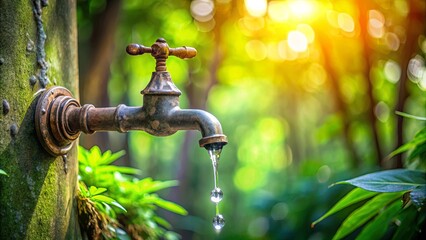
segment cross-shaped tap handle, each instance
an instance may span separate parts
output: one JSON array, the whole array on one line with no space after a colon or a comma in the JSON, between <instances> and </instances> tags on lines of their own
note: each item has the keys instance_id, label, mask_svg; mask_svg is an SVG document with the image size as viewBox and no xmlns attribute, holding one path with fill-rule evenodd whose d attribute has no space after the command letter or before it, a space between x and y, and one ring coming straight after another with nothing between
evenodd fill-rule
<instances>
[{"instance_id":1,"label":"cross-shaped tap handle","mask_svg":"<svg viewBox=\"0 0 426 240\"><path fill-rule=\"evenodd\" d=\"M158 72L163 71L167 71L166 64L166 60L170 54L171 55L176 56L183 59L195 57L197 53L197 49L190 47L184 47L186 46L175 48L170 48L167 43L165 39L159 38L151 47L147 47L139 44L131 44L127 46L126 50L128 54L133 55L141 55L145 53L150 53L156 60L156 71Z\"/></svg>"}]
</instances>

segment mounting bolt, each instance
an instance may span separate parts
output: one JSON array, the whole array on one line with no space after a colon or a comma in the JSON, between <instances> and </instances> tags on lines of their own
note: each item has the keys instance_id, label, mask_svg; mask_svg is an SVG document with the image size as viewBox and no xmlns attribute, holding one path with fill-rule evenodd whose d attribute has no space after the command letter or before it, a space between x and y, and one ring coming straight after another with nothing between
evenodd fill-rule
<instances>
[{"instance_id":1,"label":"mounting bolt","mask_svg":"<svg viewBox=\"0 0 426 240\"><path fill-rule=\"evenodd\" d=\"M4 115L8 114L10 110L10 106L7 100L3 99L2 103L3 113Z\"/></svg>"}]
</instances>

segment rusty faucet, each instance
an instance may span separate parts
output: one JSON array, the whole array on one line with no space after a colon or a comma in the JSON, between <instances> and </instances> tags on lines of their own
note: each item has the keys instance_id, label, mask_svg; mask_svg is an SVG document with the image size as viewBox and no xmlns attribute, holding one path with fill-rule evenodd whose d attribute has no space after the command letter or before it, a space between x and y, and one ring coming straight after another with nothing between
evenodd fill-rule
<instances>
[{"instance_id":1,"label":"rusty faucet","mask_svg":"<svg viewBox=\"0 0 426 240\"><path fill-rule=\"evenodd\" d=\"M48 153L54 156L65 155L71 148L73 143L79 136L81 132L91 134L97 131L111 131L126 132L130 130L141 130L156 136L169 136L180 130L199 130L202 135L198 145L207 149L221 149L227 142L227 137L223 134L220 122L212 115L206 111L191 109L180 109L179 102L180 91L174 84L166 67L166 59L171 55L184 59L194 57L197 53L196 49L189 47L170 48L165 40L160 37L150 48L135 43L127 46L126 52L131 55L141 55L149 52L156 60L156 71L152 73L151 80L143 91L143 107L130 107L122 104L116 107L96 108L90 104L86 104L82 107L66 88L60 87L53 87L44 91L38 100L35 119L36 132L41 143Z\"/></svg>"}]
</instances>

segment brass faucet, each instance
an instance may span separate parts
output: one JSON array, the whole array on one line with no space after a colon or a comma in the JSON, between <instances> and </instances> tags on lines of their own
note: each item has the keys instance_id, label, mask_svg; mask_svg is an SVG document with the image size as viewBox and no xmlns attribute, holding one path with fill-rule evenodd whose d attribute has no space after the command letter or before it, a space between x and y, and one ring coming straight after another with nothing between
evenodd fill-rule
<instances>
[{"instance_id":1,"label":"brass faucet","mask_svg":"<svg viewBox=\"0 0 426 240\"><path fill-rule=\"evenodd\" d=\"M127 46L126 52L131 55L141 55L149 52L156 60L156 71L152 73L151 80L143 91L143 107L131 107L121 104L117 107L97 108L90 104L86 104L82 107L66 88L60 87L53 87L46 90L42 93L37 103L35 118L35 127L39 140L47 152L54 156L65 155L71 148L73 143L79 136L81 132L91 134L97 131L111 131L126 132L130 130L141 130L156 136L169 136L180 130L199 130L203 136L199 141L200 147L205 147L208 151L213 149L220 150L227 142L227 137L223 134L220 122L212 115L206 111L191 109L180 109L179 102L180 91L174 84L166 67L166 59L171 55L184 59L196 56L196 49L189 47L170 48L165 40L160 37L150 48L135 43Z\"/></svg>"}]
</instances>

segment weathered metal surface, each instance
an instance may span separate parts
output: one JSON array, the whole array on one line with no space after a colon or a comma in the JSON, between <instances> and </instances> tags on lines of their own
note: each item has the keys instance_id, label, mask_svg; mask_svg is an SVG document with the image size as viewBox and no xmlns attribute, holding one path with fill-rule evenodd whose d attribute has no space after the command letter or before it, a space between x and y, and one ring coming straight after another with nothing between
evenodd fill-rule
<instances>
[{"instance_id":1,"label":"weathered metal surface","mask_svg":"<svg viewBox=\"0 0 426 240\"><path fill-rule=\"evenodd\" d=\"M170 75L166 70L166 60L170 54L182 58L188 58L196 56L196 49L188 47L169 48L164 39L158 39L150 48L137 44L132 44L127 47L127 52L132 55L138 55L149 52L156 60L156 71L152 75L151 80L146 88L141 92L144 96L143 107L129 107L122 104L117 107L97 108L89 104L81 106L64 87L53 87L43 93L39 100L36 111L36 127L38 136L44 148L54 156L66 154L71 147L74 140L78 137L80 132L89 134L99 131L111 131L126 132L132 130L141 130L155 136L169 136L180 130L197 130L201 132L203 138L198 142L202 148L211 145L220 148L227 143L227 137L223 134L220 122L212 115L206 111L191 109L183 110L179 108L179 96L181 92L173 83Z\"/></svg>"},{"instance_id":2,"label":"weathered metal surface","mask_svg":"<svg viewBox=\"0 0 426 240\"><path fill-rule=\"evenodd\" d=\"M80 107L80 104L73 98L71 93L66 89L62 87L53 87L43 92L38 101L36 108L35 115L36 133L43 147L53 156L64 155L72 148L73 141L77 139L81 131L73 131L69 129L67 118L68 108L76 107Z\"/></svg>"}]
</instances>

